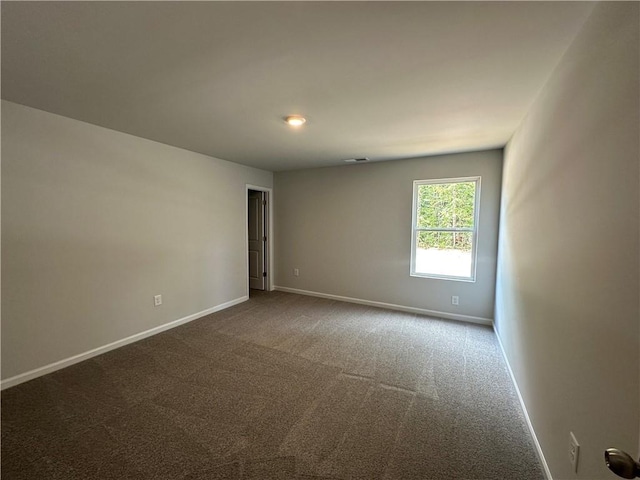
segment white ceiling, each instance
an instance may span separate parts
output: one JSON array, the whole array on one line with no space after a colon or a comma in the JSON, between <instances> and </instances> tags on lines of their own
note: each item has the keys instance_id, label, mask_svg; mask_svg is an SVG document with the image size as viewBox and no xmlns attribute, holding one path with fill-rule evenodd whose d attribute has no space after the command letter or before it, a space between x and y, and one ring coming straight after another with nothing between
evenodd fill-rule
<instances>
[{"instance_id":1,"label":"white ceiling","mask_svg":"<svg viewBox=\"0 0 640 480\"><path fill-rule=\"evenodd\" d=\"M367 156L376 161L500 147L506 143L592 9L592 2L535 2L2 2L2 97L11 101L212 156L273 171L342 164L344 159ZM288 114L304 114L309 120L303 128L294 131L281 120Z\"/></svg>"}]
</instances>

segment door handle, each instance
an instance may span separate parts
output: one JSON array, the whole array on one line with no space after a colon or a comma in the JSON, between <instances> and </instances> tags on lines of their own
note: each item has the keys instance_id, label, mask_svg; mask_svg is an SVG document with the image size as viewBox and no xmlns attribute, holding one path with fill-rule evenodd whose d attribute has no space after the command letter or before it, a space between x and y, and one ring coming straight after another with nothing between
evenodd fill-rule
<instances>
[{"instance_id":1,"label":"door handle","mask_svg":"<svg viewBox=\"0 0 640 480\"><path fill-rule=\"evenodd\" d=\"M636 461L627 453L621 450L614 448L610 448L604 451L605 462L608 468L617 475L623 478L632 479L640 476L640 463Z\"/></svg>"}]
</instances>

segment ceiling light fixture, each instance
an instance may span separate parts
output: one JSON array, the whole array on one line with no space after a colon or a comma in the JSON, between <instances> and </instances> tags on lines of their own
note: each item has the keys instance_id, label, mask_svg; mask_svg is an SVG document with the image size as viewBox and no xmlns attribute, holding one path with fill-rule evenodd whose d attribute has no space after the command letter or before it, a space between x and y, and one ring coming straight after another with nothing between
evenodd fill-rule
<instances>
[{"instance_id":1,"label":"ceiling light fixture","mask_svg":"<svg viewBox=\"0 0 640 480\"><path fill-rule=\"evenodd\" d=\"M285 121L289 126L296 127L302 126L306 121L307 120L303 117L299 115L290 115L285 118Z\"/></svg>"}]
</instances>

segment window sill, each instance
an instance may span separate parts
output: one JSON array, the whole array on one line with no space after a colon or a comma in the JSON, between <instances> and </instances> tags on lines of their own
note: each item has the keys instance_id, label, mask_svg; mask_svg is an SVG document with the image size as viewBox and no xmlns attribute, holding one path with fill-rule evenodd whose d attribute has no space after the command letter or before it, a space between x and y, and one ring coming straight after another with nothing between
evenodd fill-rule
<instances>
[{"instance_id":1,"label":"window sill","mask_svg":"<svg viewBox=\"0 0 640 480\"><path fill-rule=\"evenodd\" d=\"M423 274L412 272L411 271L410 276L416 278L444 280L463 282L470 283L475 283L476 279L469 277L460 277L440 275L427 274Z\"/></svg>"}]
</instances>

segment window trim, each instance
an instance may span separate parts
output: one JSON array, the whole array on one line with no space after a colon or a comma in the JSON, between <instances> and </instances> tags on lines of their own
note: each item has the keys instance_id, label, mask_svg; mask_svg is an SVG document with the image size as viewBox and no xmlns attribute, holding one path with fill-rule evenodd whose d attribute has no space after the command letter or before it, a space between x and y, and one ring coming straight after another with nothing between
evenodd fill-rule
<instances>
[{"instance_id":1,"label":"window trim","mask_svg":"<svg viewBox=\"0 0 640 480\"><path fill-rule=\"evenodd\" d=\"M444 178L439 179L419 180L413 180L412 220L411 227L411 249L410 272L410 277L470 282L474 283L476 281L477 247L480 203L481 181L481 176L472 176L470 177ZM464 182L476 182L476 188L474 202L474 229L468 228L455 229L423 228L417 228L417 213L418 187L422 185L454 183L461 183ZM418 231L467 232L472 232L471 277L464 277L449 275L443 275L420 273L415 272L416 252L417 250L416 239Z\"/></svg>"}]
</instances>

